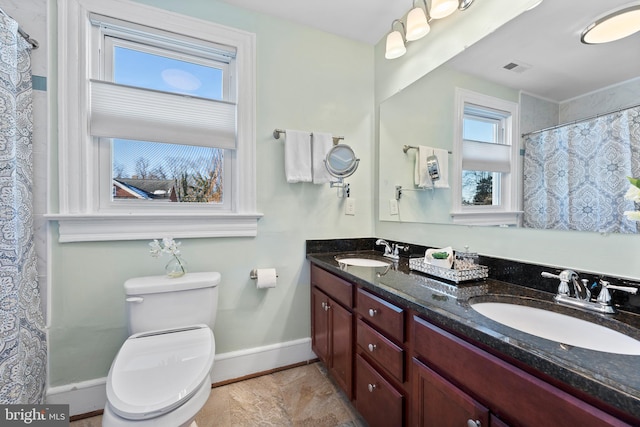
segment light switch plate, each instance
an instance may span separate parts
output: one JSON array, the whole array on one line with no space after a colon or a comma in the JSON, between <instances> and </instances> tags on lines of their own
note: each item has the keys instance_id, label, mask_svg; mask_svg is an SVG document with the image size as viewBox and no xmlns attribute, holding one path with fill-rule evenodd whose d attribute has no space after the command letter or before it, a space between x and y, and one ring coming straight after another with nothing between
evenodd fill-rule
<instances>
[{"instance_id":1,"label":"light switch plate","mask_svg":"<svg viewBox=\"0 0 640 427\"><path fill-rule=\"evenodd\" d=\"M355 215L356 208L355 203L355 199L351 198L347 198L345 204L345 215L351 215L351 216Z\"/></svg>"},{"instance_id":2,"label":"light switch plate","mask_svg":"<svg viewBox=\"0 0 640 427\"><path fill-rule=\"evenodd\" d=\"M395 216L393 215L398 215L399 213L398 201L395 199L389 199L389 211L390 215Z\"/></svg>"}]
</instances>

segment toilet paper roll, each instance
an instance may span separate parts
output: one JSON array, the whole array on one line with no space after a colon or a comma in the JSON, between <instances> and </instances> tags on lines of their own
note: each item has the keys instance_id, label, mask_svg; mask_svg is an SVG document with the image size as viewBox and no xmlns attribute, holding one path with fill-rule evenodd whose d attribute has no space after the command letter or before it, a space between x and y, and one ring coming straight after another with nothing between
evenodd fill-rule
<instances>
[{"instance_id":1,"label":"toilet paper roll","mask_svg":"<svg viewBox=\"0 0 640 427\"><path fill-rule=\"evenodd\" d=\"M277 274L275 268L265 268L263 269L256 269L257 277L256 283L258 289L265 288L272 288L276 287L277 278Z\"/></svg>"}]
</instances>

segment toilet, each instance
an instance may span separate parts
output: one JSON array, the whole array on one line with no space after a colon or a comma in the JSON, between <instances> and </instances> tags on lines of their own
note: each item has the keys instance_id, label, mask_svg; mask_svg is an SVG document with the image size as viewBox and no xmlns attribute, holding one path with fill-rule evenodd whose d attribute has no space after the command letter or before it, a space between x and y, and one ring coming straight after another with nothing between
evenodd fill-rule
<instances>
[{"instance_id":1,"label":"toilet","mask_svg":"<svg viewBox=\"0 0 640 427\"><path fill-rule=\"evenodd\" d=\"M104 409L102 427L127 426L182 427L191 425L196 415L206 402L211 390L211 371L214 363L215 347L213 328L217 312L218 288L221 276L216 272L185 273L181 278L169 278L165 276L154 276L129 279L125 283L127 320L130 336L124 343L113 361L107 380L107 402Z\"/></svg>"}]
</instances>

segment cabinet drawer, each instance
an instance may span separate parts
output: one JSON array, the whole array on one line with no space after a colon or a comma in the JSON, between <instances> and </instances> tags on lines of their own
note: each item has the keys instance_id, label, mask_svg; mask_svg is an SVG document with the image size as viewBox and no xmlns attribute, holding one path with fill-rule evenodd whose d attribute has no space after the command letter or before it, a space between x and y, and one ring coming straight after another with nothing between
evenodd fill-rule
<instances>
[{"instance_id":1,"label":"cabinet drawer","mask_svg":"<svg viewBox=\"0 0 640 427\"><path fill-rule=\"evenodd\" d=\"M311 284L321 289L336 301L350 308L353 308L353 297L352 284L312 264L311 267Z\"/></svg>"},{"instance_id":2,"label":"cabinet drawer","mask_svg":"<svg viewBox=\"0 0 640 427\"><path fill-rule=\"evenodd\" d=\"M367 363L360 355L356 355L356 408L368 423L370 427L376 427L403 426L403 395L399 392Z\"/></svg>"},{"instance_id":3,"label":"cabinet drawer","mask_svg":"<svg viewBox=\"0 0 640 427\"><path fill-rule=\"evenodd\" d=\"M390 338L400 343L404 342L404 310L362 289L358 289L357 294L356 307L356 311L368 322L384 332Z\"/></svg>"},{"instance_id":4,"label":"cabinet drawer","mask_svg":"<svg viewBox=\"0 0 640 427\"><path fill-rule=\"evenodd\" d=\"M357 343L366 354L384 368L396 379L402 383L404 370L403 368L404 354L403 350L374 329L367 325L360 319L357 321Z\"/></svg>"},{"instance_id":5,"label":"cabinet drawer","mask_svg":"<svg viewBox=\"0 0 640 427\"><path fill-rule=\"evenodd\" d=\"M542 426L595 426L611 425L619 426L626 425L619 420L536 377L482 350L420 318L414 317L412 324L412 338L417 355L431 367L480 401L504 421L514 425L537 427Z\"/></svg>"}]
</instances>

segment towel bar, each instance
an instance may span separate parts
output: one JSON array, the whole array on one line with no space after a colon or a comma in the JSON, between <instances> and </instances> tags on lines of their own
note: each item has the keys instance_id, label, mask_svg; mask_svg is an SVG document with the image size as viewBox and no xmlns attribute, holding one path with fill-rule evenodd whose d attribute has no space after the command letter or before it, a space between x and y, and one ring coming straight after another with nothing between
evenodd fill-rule
<instances>
[{"instance_id":1,"label":"towel bar","mask_svg":"<svg viewBox=\"0 0 640 427\"><path fill-rule=\"evenodd\" d=\"M286 134L286 130L276 128L275 130L274 128L273 135L274 139L280 139L280 135L282 134ZM344 140L344 136L334 136L333 139L333 144L336 145L342 140ZM309 134L313 135L313 132Z\"/></svg>"},{"instance_id":2,"label":"towel bar","mask_svg":"<svg viewBox=\"0 0 640 427\"><path fill-rule=\"evenodd\" d=\"M405 154L411 149L418 149L418 147L417 146L405 145L403 147L403 151ZM448 154L452 154L452 150L451 152L449 149Z\"/></svg>"}]
</instances>

